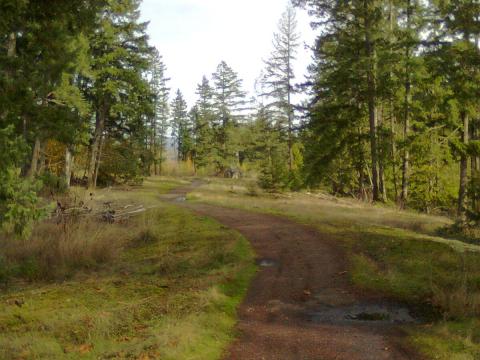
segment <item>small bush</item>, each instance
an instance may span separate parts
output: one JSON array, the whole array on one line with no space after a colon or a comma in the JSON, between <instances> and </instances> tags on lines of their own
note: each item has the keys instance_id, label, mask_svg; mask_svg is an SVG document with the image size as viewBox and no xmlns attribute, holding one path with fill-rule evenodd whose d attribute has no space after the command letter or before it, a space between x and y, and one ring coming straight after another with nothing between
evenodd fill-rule
<instances>
[{"instance_id":1,"label":"small bush","mask_svg":"<svg viewBox=\"0 0 480 360\"><path fill-rule=\"evenodd\" d=\"M254 197L255 197L259 196L261 191L257 183L255 182L248 182L246 186L247 191L247 195Z\"/></svg>"},{"instance_id":2,"label":"small bush","mask_svg":"<svg viewBox=\"0 0 480 360\"><path fill-rule=\"evenodd\" d=\"M0 229L20 237L28 237L32 228L33 223L43 216L44 212L38 206L38 198L36 193L38 190L38 183L21 178L19 174L19 169L28 151L28 147L21 136L16 136L13 126L4 129L0 129Z\"/></svg>"},{"instance_id":3,"label":"small bush","mask_svg":"<svg viewBox=\"0 0 480 360\"><path fill-rule=\"evenodd\" d=\"M41 181L42 185L41 193L45 195L65 194L68 190L68 186L66 182L63 178L49 172L45 172L37 178Z\"/></svg>"},{"instance_id":4,"label":"small bush","mask_svg":"<svg viewBox=\"0 0 480 360\"><path fill-rule=\"evenodd\" d=\"M147 229L145 230L140 232L140 233L131 243L132 247L144 246L155 242L158 240L158 236L156 235L152 229Z\"/></svg>"},{"instance_id":5,"label":"small bush","mask_svg":"<svg viewBox=\"0 0 480 360\"><path fill-rule=\"evenodd\" d=\"M144 172L144 168L139 158L143 150L136 147L136 145L127 140L118 141L116 140L111 140L106 142L102 158L102 164L99 169L97 184L103 186L109 186L117 184L141 184Z\"/></svg>"},{"instance_id":6,"label":"small bush","mask_svg":"<svg viewBox=\"0 0 480 360\"><path fill-rule=\"evenodd\" d=\"M45 210L38 206L39 200L37 193L40 183L20 178L16 170L8 170L0 175L0 231L2 230L9 234L13 234L18 237L23 238L28 237L32 229L34 223L45 216Z\"/></svg>"},{"instance_id":7,"label":"small bush","mask_svg":"<svg viewBox=\"0 0 480 360\"><path fill-rule=\"evenodd\" d=\"M11 274L11 270L6 260L3 256L0 256L0 284L4 284L3 285L7 284Z\"/></svg>"}]
</instances>

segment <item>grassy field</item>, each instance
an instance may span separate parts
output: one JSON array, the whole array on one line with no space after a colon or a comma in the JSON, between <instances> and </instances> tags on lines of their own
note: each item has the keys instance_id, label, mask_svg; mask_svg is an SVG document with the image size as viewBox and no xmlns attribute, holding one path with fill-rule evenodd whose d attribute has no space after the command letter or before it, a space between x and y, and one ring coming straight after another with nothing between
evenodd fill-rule
<instances>
[{"instance_id":1,"label":"grassy field","mask_svg":"<svg viewBox=\"0 0 480 360\"><path fill-rule=\"evenodd\" d=\"M328 234L344 247L349 256L350 264L350 279L358 288L383 294L387 297L409 304L429 320L426 325L405 328L410 333L409 342L430 358L443 360L456 359L480 359L480 246L440 237L440 230L452 222L446 218L407 212L384 206L373 206L347 199L338 199L322 194L285 194L281 195L261 194L250 184L239 181L213 180L190 194L189 200L243 208L248 210L289 216L299 222L315 226L323 233Z\"/></svg>"},{"instance_id":2,"label":"grassy field","mask_svg":"<svg viewBox=\"0 0 480 360\"><path fill-rule=\"evenodd\" d=\"M159 201L159 194L180 185L181 181L148 180L143 187L135 189L107 189L97 192L90 201L97 204L110 200L117 204L142 204L150 210L121 224L105 224L93 219L78 219L67 224L41 224L35 230L29 242L13 243L13 239L2 239L2 247L5 251L2 258L3 288L0 293L0 359L9 359L218 359L234 336L235 310L245 293L250 279L254 275L253 255L248 242L237 233L229 230L209 219L196 216L188 211ZM77 197L86 197L78 190Z\"/></svg>"}]
</instances>

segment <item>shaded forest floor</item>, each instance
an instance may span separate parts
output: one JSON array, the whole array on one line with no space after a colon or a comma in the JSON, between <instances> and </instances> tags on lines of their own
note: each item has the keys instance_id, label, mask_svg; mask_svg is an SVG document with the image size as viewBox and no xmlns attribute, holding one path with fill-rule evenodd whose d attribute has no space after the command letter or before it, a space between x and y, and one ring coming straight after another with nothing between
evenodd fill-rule
<instances>
[{"instance_id":1,"label":"shaded forest floor","mask_svg":"<svg viewBox=\"0 0 480 360\"><path fill-rule=\"evenodd\" d=\"M441 229L451 224L450 219L402 211L382 206L372 206L346 199L338 199L322 194L286 194L280 195L262 194L252 190L251 183L212 179L207 184L190 193L187 198L194 203L205 203L246 210L259 213L286 216L299 223L315 227L321 236L329 239L346 254L346 278L361 296L379 298L405 305L417 320L416 324L404 324L399 328L409 336L402 340L403 347L417 350L428 358L437 359L480 359L480 246L437 236ZM337 257L338 262L342 263L342 257Z\"/></svg>"}]
</instances>

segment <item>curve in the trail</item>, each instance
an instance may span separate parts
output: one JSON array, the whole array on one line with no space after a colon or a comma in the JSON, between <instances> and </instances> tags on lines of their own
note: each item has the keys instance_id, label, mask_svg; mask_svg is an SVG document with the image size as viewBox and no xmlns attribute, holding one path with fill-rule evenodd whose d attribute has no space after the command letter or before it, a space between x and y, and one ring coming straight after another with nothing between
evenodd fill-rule
<instances>
[{"instance_id":1,"label":"curve in the trail","mask_svg":"<svg viewBox=\"0 0 480 360\"><path fill-rule=\"evenodd\" d=\"M416 359L416 355L402 346L402 335L398 328L398 323L414 321L409 315L408 310L377 298L361 295L350 287L346 274L347 268L344 254L340 246L328 237L319 233L313 228L301 225L285 218L211 205L185 203L186 206L198 214L212 218L244 235L251 243L258 257L259 271L252 282L246 297L239 310L239 336L225 355L225 359L272 360L290 359L295 360L311 359L319 360L342 359L349 360ZM171 201L185 196L191 187L173 191Z\"/></svg>"}]
</instances>

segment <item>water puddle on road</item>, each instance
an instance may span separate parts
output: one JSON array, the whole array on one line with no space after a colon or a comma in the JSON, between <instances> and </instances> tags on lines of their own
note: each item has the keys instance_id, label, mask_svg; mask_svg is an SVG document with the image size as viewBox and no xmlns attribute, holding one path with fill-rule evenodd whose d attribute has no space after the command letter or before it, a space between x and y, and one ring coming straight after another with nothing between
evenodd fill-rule
<instances>
[{"instance_id":1,"label":"water puddle on road","mask_svg":"<svg viewBox=\"0 0 480 360\"><path fill-rule=\"evenodd\" d=\"M413 317L409 309L401 305L369 304L357 304L353 305L340 307L326 307L311 314L311 321L318 323L352 323L356 322L367 323L393 324L415 323L419 321Z\"/></svg>"},{"instance_id":2,"label":"water puddle on road","mask_svg":"<svg viewBox=\"0 0 480 360\"><path fill-rule=\"evenodd\" d=\"M275 267L279 264L275 260L266 258L261 258L263 259L258 259L256 260L256 264L261 267L265 267L266 268L271 267Z\"/></svg>"}]
</instances>

